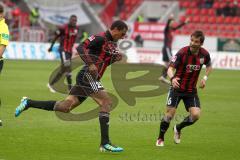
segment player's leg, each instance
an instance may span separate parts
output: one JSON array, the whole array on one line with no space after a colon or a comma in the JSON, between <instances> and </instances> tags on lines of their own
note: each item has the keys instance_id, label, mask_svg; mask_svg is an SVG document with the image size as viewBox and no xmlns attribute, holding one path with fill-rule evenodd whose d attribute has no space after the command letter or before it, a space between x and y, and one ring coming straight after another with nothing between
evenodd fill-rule
<instances>
[{"instance_id":1,"label":"player's leg","mask_svg":"<svg viewBox=\"0 0 240 160\"><path fill-rule=\"evenodd\" d=\"M3 67L4 62L3 59L3 58L0 58L0 75ZM0 126L2 126L2 121L0 119ZM0 101L0 106L1 104L1 99Z\"/></svg>"},{"instance_id":2,"label":"player's leg","mask_svg":"<svg viewBox=\"0 0 240 160\"><path fill-rule=\"evenodd\" d=\"M64 66L66 71L66 77L69 91L70 89L71 91L72 85L72 80L71 65L71 60L72 54L71 53L67 53L66 51L65 56Z\"/></svg>"},{"instance_id":3,"label":"player's leg","mask_svg":"<svg viewBox=\"0 0 240 160\"><path fill-rule=\"evenodd\" d=\"M175 143L180 143L180 139L181 131L182 129L193 124L199 119L200 115L200 110L201 112L200 105L200 101L198 97L198 95L196 95L192 97L187 97L183 98L184 103L187 111L189 111L189 115L187 117L186 116L182 122L174 126L174 139Z\"/></svg>"},{"instance_id":4,"label":"player's leg","mask_svg":"<svg viewBox=\"0 0 240 160\"><path fill-rule=\"evenodd\" d=\"M101 134L101 141L100 150L103 151L120 152L124 150L120 147L115 146L111 144L109 137L109 124L110 108L112 104L112 101L110 97L105 90L101 90L96 93L91 94L90 97L91 97L99 104L100 108L99 115L99 119Z\"/></svg>"},{"instance_id":5,"label":"player's leg","mask_svg":"<svg viewBox=\"0 0 240 160\"><path fill-rule=\"evenodd\" d=\"M61 50L59 50L60 57L61 61L61 66L60 70L56 73L56 75L49 80L48 88L49 88L51 92L56 92L52 87L55 83L59 81L63 75L65 71L64 70L64 59L66 59L65 56L65 52Z\"/></svg>"},{"instance_id":6,"label":"player's leg","mask_svg":"<svg viewBox=\"0 0 240 160\"><path fill-rule=\"evenodd\" d=\"M164 146L164 136L169 127L171 121L175 114L176 110L177 107L181 99L174 91L174 90L170 88L169 91L167 99L167 106L165 114L160 123L160 129L158 139L156 143L156 146Z\"/></svg>"},{"instance_id":7,"label":"player's leg","mask_svg":"<svg viewBox=\"0 0 240 160\"><path fill-rule=\"evenodd\" d=\"M65 100L61 101L43 101L33 100L26 97L23 97L20 104L16 109L15 111L15 115L16 117L18 116L24 111L30 108L35 108L50 111L56 111L65 112L65 113L69 112L74 108L80 104L80 103L77 97L75 96L69 95Z\"/></svg>"},{"instance_id":8,"label":"player's leg","mask_svg":"<svg viewBox=\"0 0 240 160\"><path fill-rule=\"evenodd\" d=\"M163 69L162 70L162 74L160 78L158 79L166 83L170 84L170 82L171 81L167 80L167 71L170 59L172 55L171 50L167 47L163 47L162 54L163 52L163 57L162 59L164 63Z\"/></svg>"},{"instance_id":9,"label":"player's leg","mask_svg":"<svg viewBox=\"0 0 240 160\"><path fill-rule=\"evenodd\" d=\"M4 62L3 58L0 58L0 75L3 67Z\"/></svg>"}]
</instances>

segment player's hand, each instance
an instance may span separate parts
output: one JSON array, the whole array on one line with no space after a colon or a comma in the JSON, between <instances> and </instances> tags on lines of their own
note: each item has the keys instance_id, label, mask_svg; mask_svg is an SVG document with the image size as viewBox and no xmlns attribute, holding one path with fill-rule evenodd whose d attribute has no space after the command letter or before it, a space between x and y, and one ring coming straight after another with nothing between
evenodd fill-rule
<instances>
[{"instance_id":1,"label":"player's hand","mask_svg":"<svg viewBox=\"0 0 240 160\"><path fill-rule=\"evenodd\" d=\"M176 78L173 78L171 83L172 83L173 88L179 88L180 86L179 82L177 82L181 79L178 77L174 77Z\"/></svg>"},{"instance_id":2,"label":"player's hand","mask_svg":"<svg viewBox=\"0 0 240 160\"><path fill-rule=\"evenodd\" d=\"M91 75L95 78L97 78L98 74L98 70L95 64L91 64L90 66L89 64L89 71Z\"/></svg>"},{"instance_id":3,"label":"player's hand","mask_svg":"<svg viewBox=\"0 0 240 160\"><path fill-rule=\"evenodd\" d=\"M48 50L48 52L51 52L52 50L51 46Z\"/></svg>"},{"instance_id":4,"label":"player's hand","mask_svg":"<svg viewBox=\"0 0 240 160\"><path fill-rule=\"evenodd\" d=\"M202 89L205 88L206 84L206 82L203 78L200 82L199 87L200 88Z\"/></svg>"},{"instance_id":5,"label":"player's hand","mask_svg":"<svg viewBox=\"0 0 240 160\"><path fill-rule=\"evenodd\" d=\"M190 19L188 18L186 18L184 22L185 24L189 23Z\"/></svg>"}]
</instances>

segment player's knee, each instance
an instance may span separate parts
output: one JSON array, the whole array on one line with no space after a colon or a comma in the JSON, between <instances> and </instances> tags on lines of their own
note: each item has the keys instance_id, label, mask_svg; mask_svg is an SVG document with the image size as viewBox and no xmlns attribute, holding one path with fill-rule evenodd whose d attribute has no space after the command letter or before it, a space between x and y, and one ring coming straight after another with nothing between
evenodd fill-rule
<instances>
[{"instance_id":1,"label":"player's knee","mask_svg":"<svg viewBox=\"0 0 240 160\"><path fill-rule=\"evenodd\" d=\"M57 111L64 112L65 113L69 113L70 112L72 107L71 108L72 104L71 100L62 100L64 101L60 101L55 104L54 110Z\"/></svg>"},{"instance_id":2,"label":"player's knee","mask_svg":"<svg viewBox=\"0 0 240 160\"><path fill-rule=\"evenodd\" d=\"M193 112L195 113L191 113L191 117L193 121L197 121L200 117L200 112Z\"/></svg>"},{"instance_id":3,"label":"player's knee","mask_svg":"<svg viewBox=\"0 0 240 160\"><path fill-rule=\"evenodd\" d=\"M101 103L100 102L101 111L108 112L110 112L110 107L111 107L113 102L111 101L113 100L106 98L108 99L103 99Z\"/></svg>"}]
</instances>

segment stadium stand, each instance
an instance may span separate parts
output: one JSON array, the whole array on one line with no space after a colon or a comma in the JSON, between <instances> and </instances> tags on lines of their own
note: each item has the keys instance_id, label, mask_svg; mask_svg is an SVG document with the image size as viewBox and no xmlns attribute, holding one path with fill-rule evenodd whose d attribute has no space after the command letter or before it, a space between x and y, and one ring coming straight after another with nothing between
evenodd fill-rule
<instances>
[{"instance_id":1,"label":"stadium stand","mask_svg":"<svg viewBox=\"0 0 240 160\"><path fill-rule=\"evenodd\" d=\"M190 24L185 26L180 30L179 30L175 33L180 34L188 34L192 32L193 30L198 29L204 30L208 36L216 36L226 38L238 38L240 34L239 35L240 21L240 15L239 10L240 4L240 0L221 0L223 1L217 0L213 1L212 5L208 6L204 5L204 1L179 0L179 5L181 9L185 10L185 14L180 18L182 21L186 18L189 18L191 23Z\"/></svg>"}]
</instances>

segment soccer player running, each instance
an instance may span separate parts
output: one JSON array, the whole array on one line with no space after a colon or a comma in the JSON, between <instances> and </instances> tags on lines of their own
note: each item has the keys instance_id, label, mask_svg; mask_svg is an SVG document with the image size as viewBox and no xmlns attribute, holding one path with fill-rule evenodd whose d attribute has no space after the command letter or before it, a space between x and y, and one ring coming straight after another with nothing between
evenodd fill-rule
<instances>
[{"instance_id":1,"label":"soccer player running","mask_svg":"<svg viewBox=\"0 0 240 160\"><path fill-rule=\"evenodd\" d=\"M7 45L8 45L9 41L9 33L8 26L5 22L4 15L4 9L2 5L0 5L0 75L3 67L4 61L3 62L3 57L2 57ZM2 121L0 119L0 125L2 125Z\"/></svg>"},{"instance_id":2,"label":"soccer player running","mask_svg":"<svg viewBox=\"0 0 240 160\"><path fill-rule=\"evenodd\" d=\"M60 43L59 52L61 60L61 69L56 75L53 79L51 79L48 85L48 89L49 88L51 92L55 92L55 91L52 86L64 75L62 74L66 74L67 81L69 91L72 87L72 78L71 71L70 66L71 68L72 49L75 42L76 38L78 34L77 21L77 16L75 15L71 15L68 24L64 26L59 28L55 33L55 35L54 39L53 39L50 47L48 50L50 53L52 50L53 46L58 38L59 40L60 38Z\"/></svg>"},{"instance_id":3,"label":"soccer player running","mask_svg":"<svg viewBox=\"0 0 240 160\"><path fill-rule=\"evenodd\" d=\"M100 107L99 118L100 127L101 133L101 138L100 151L120 152L124 150L120 147L118 147L111 144L109 137L109 115L110 109L112 102L109 96L101 84L100 80L105 71L107 67L113 63L122 59L122 55L118 52L116 52L116 42L120 39L124 38L128 29L127 25L122 21L119 20L112 23L110 29L105 32L90 37L83 43L78 46L77 50L80 56L85 63L85 65L79 72L77 76L77 81L76 85L74 85L66 99L62 101L37 101L24 97L21 101L20 105L16 108L15 115L17 117L24 111L30 108L35 108L47 110L52 111L69 112L73 109L79 105L89 96L98 103Z\"/></svg>"},{"instance_id":4,"label":"soccer player running","mask_svg":"<svg viewBox=\"0 0 240 160\"><path fill-rule=\"evenodd\" d=\"M176 30L180 28L189 22L189 19L187 19L183 22L179 24L176 27L175 22L175 20L172 15L168 20L166 26L164 30L164 40L163 44L162 53L163 54L162 59L164 63L164 68L163 68L161 77L158 79L166 83L170 84L169 80L167 80L167 70L170 60L172 56L172 50L173 32Z\"/></svg>"},{"instance_id":5,"label":"soccer player running","mask_svg":"<svg viewBox=\"0 0 240 160\"><path fill-rule=\"evenodd\" d=\"M169 89L167 100L166 112L163 118L160 123L160 131L158 139L156 142L156 146L164 146L164 136L168 128L169 128L170 122L174 116L178 105L181 99L183 100L185 107L189 114L182 122L174 126L174 140L176 144L180 143L180 137L182 129L195 123L199 119L200 115L200 101L197 92L196 83L197 85L198 78L203 65L206 65L206 72L204 76L201 80L199 84L200 89L206 87L206 82L211 71L212 71L210 55L209 55L208 51L201 47L203 44L205 38L202 31L194 31L191 35L190 45L180 49L174 57L172 57L167 73L171 81L171 85Z\"/></svg>"}]
</instances>

